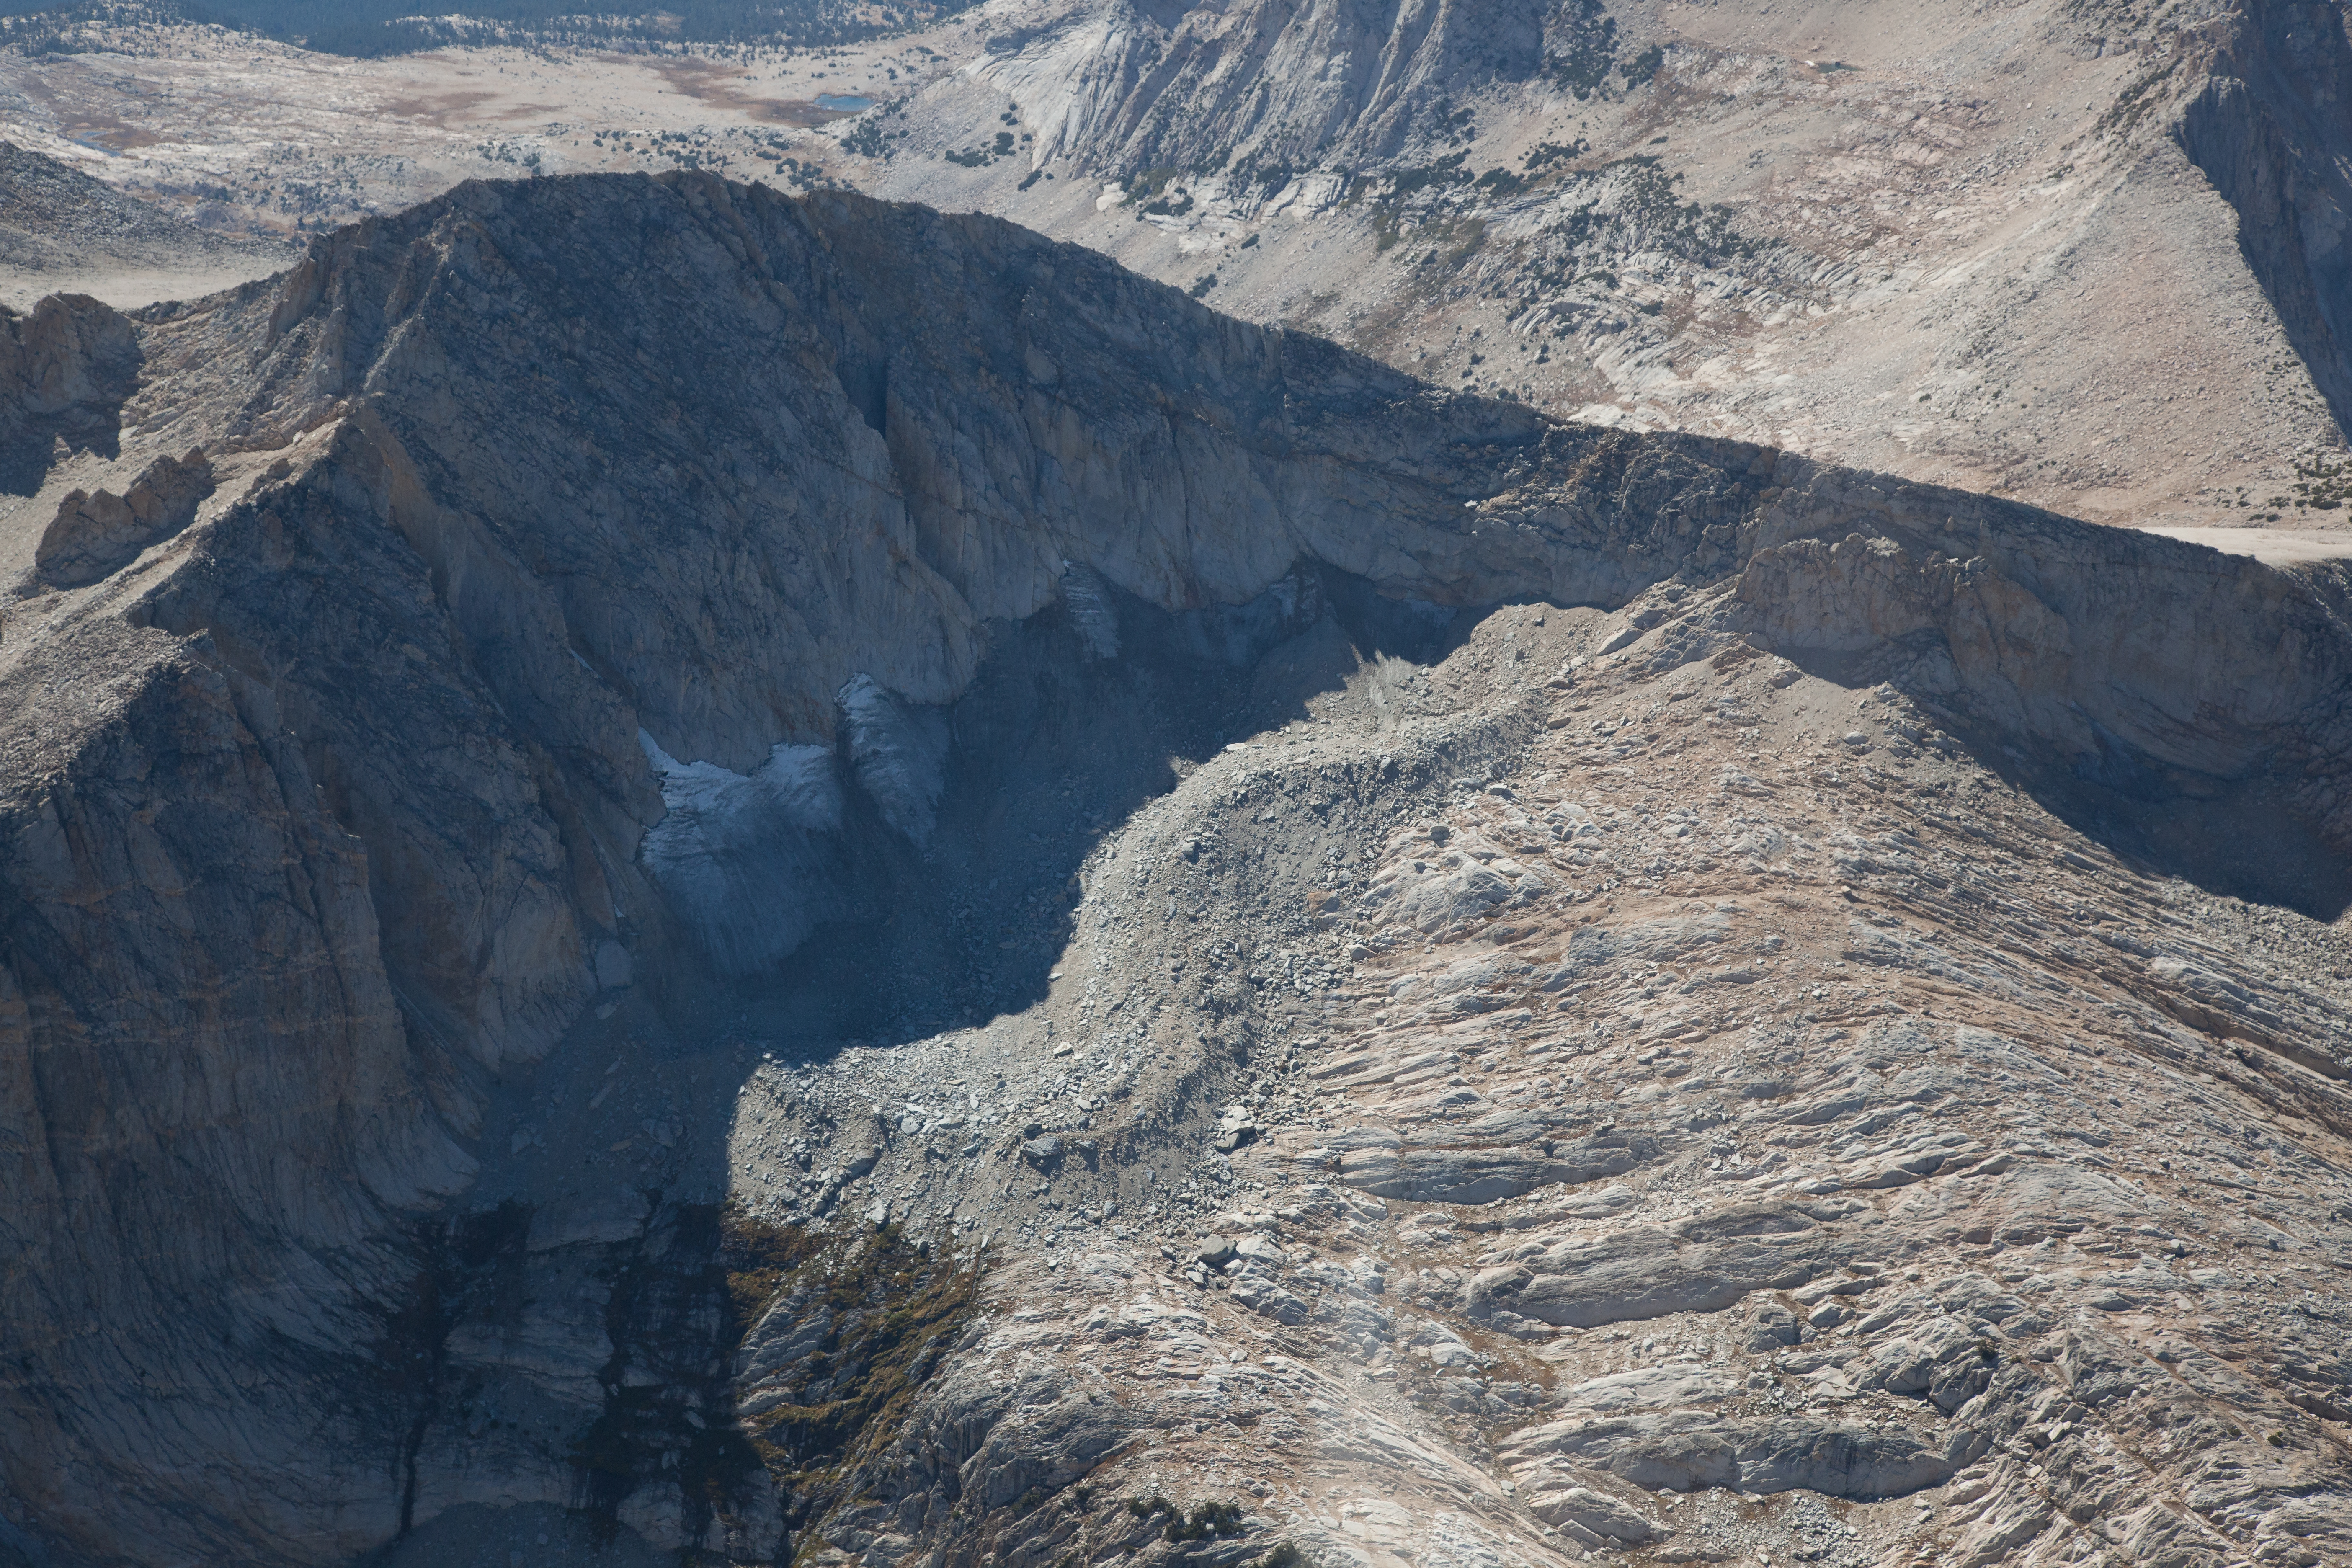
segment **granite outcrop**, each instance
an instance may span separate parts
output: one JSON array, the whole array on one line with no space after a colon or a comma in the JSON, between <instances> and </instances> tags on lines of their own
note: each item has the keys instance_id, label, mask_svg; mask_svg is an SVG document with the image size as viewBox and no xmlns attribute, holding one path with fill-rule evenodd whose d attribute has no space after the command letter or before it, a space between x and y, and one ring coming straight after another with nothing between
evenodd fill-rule
<instances>
[{"instance_id":1,"label":"granite outcrop","mask_svg":"<svg viewBox=\"0 0 2352 1568\"><path fill-rule=\"evenodd\" d=\"M1513 766L1550 721L1532 707L1589 680L1658 681L1695 667L1901 692L1909 745L1994 759L2077 820L2254 795L2282 836L2273 879L2323 902L2352 838L2352 658L2343 581L1727 442L1583 427L1427 385L1305 334L1254 327L1000 221L678 175L487 184L320 238L285 276L132 315L59 300L11 324L23 471L0 655L0 1128L6 1128L0 1515L63 1561L333 1563L474 1508L583 1508L664 1546L772 1561L810 1529L877 1563L925 1546L961 1562L1120 1453L1135 1412L1046 1365L1073 1324L971 1315L987 1226L949 1173L985 1172L1024 1204L1089 1182L1130 1205L1196 1157L1266 1170L1330 1230L1648 1178L1697 1124L1618 1124L1542 1103L1297 1142L1207 1097L1273 1047L1261 992L1315 984L1297 957L1160 953L1123 1018L1104 994L1019 1049L1041 1077L1079 1039L1155 1063L1115 1137L1108 1090L1064 1126L961 1113L860 1098L841 1076L662 1094L618 1143L562 1145L565 1177L500 1206L558 1123L606 1103L593 1079L510 1121L512 1087L572 1072L600 1026L733 1039L750 1016L709 1006L793 978L826 933L916 920L965 837L1015 830L981 779L1060 681L1171 713L1192 681L1279 732L1328 688L1387 711L1254 875L1216 896L1287 911L1317 866L1381 858L1381 891L1328 920L1479 950L1398 994L1455 1020L1571 1001L1602 972L1716 954L1706 910L1496 954L1588 896L1570 882L1588 811L1484 855L1412 819ZM1966 1472L2024 1395L1932 1333L1874 1354L1869 1377L1935 1407L1896 1431L1747 1408L1697 1424L1595 1390L1592 1422L1513 1447L1549 1499L1510 1528L1626 1542L1662 1537L1623 1487L1896 1496ZM1633 1216L1454 1283L1423 1273L1433 1356L1475 1335L1719 1314L1880 1262L1790 1196L1706 1215ZM1283 1326L1323 1317L1360 1351L1412 1343L1363 1271L1252 1242L1216 1265L1231 1300ZM1407 766L1393 734L1435 666L1474 646L1489 663L1475 722ZM2133 983L2342 1072L2343 1057L2198 965ZM1175 867L1214 867L1217 833L1200 825L1072 873L1073 922ZM871 1299L790 1293L798 1241L746 1242L730 1214L819 1237ZM1559 619L1539 665L1465 637L1493 605ZM1845 1185L1868 1193L1961 1170L1956 1150L1901 1148ZM1180 1547L1247 1535L1221 1510L1167 1525L1143 1497L1122 1527ZM1304 1366L1265 1393L1273 1435L1336 1373ZM1366 1422L1366 1453L1444 1447L1399 1413ZM1245 763L1223 728L1155 787ZM1875 926L1852 937L1859 963L1927 962ZM1428 1471L1492 1500L1502 1484L1452 1450ZM1071 1312L1136 1280L1134 1258L1102 1262ZM754 1135L776 1202L719 1152ZM1758 1060L1752 1102L1814 1092ZM913 1339L895 1303L919 1298L941 1315ZM1774 790L1725 756L1723 791ZM1854 1077L1854 1110L1905 1091ZM1043 1256L1004 1239L1001 1279ZM615 1048L617 1083L661 1054ZM864 1359L811 1366L847 1332ZM1134 1305L1151 1335L1201 1335ZM1856 879L1897 851L1854 846Z\"/></svg>"}]
</instances>

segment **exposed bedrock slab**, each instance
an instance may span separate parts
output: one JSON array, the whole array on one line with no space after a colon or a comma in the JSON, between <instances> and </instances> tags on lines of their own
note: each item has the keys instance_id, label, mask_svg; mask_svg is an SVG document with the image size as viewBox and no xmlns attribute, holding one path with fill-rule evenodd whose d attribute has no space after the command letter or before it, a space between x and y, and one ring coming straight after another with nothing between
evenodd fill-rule
<instances>
[{"instance_id":1,"label":"exposed bedrock slab","mask_svg":"<svg viewBox=\"0 0 2352 1568\"><path fill-rule=\"evenodd\" d=\"M418 1389L392 1354L432 1341L431 1285L471 1243L435 1208L473 1179L483 1095L624 985L772 963L865 889L844 866L918 867L956 744L941 716L1021 621L1068 613L1100 661L1105 598L1162 613L1205 654L1250 657L1321 622L1326 581L1442 606L1539 601L1629 610L1621 665L1784 645L1801 657L1897 658L1901 678L2000 737L2107 769L2280 775L2315 835L2347 826L2343 582L1722 442L1585 429L1430 387L1305 335L1237 324L1089 254L982 218L668 176L487 184L323 238L283 278L124 319L72 300L10 323L5 358L38 458L69 421L125 481L200 445L219 488L194 520L79 587L24 575L0 649L0 1124L6 1128L0 1315L11 1327L4 1474L26 1519L94 1559L324 1563L380 1545L414 1509L560 1491L562 1445L432 1490L415 1445ZM1844 1265L1846 1251L1772 1208L1748 1228L1665 1225L1577 1243L1486 1288L1522 1319L1597 1323L1720 1308ZM1373 1192L1486 1206L1545 1184L1633 1172L1654 1142L1584 1120L1347 1152ZM1432 935L1566 894L1491 866L1404 900ZM597 1333L575 1322L546 1342L515 1340L517 1359L592 1355ZM1738 1467L1800 1466L1774 1429L1728 1441ZM1257 977L1201 989L1204 1018L1239 1015ZM1902 1471L1869 1446L1809 1466ZM579 1397L597 1373L550 1368L549 1399ZM1096 1430L1072 1408L1055 1451L1090 1452ZM1466 1017L1490 984L1453 980Z\"/></svg>"}]
</instances>

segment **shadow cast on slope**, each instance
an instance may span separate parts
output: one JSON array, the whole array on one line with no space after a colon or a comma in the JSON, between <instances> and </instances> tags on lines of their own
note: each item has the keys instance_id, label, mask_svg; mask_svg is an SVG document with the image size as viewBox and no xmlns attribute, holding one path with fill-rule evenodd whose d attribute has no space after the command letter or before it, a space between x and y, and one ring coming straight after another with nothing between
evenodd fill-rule
<instances>
[{"instance_id":1,"label":"shadow cast on slope","mask_svg":"<svg viewBox=\"0 0 2352 1568\"><path fill-rule=\"evenodd\" d=\"M731 1163L726 1120L763 1068L826 1065L852 1047L893 1047L1026 1009L1043 999L1073 933L1079 875L1103 837L1225 746L1308 716L1308 704L1374 662L1442 655L1475 616L1387 602L1327 573L1299 569L1254 605L1171 614L1112 594L1116 638L1065 604L992 632L992 647L974 683L947 714L953 742L933 832L919 846L892 829L873 800L850 791L838 868L856 903L765 974L724 976L675 947L540 1062L486 1084L485 1165L464 1215L425 1220L413 1237L416 1286L366 1358L403 1493L403 1540L378 1559L379 1568L473 1564L486 1538L536 1562L584 1541L616 1564L644 1560L645 1543L628 1525L633 1495L683 1485L688 1531L711 1538L760 1495L743 1450L723 1447L696 1413L726 1406L735 1352L725 1333ZM484 1425L564 1457L576 1478L570 1507L507 1512L467 1505L446 1525L423 1502L436 1459L484 1439ZM550 1328L523 1306L568 1300L584 1285L565 1268L586 1268L596 1280L599 1407L591 1414L541 1398L482 1360L480 1347ZM617 1144L584 1138L597 1104L615 1094L636 1134ZM846 1194L828 1194L776 1232L845 1213ZM585 1213L603 1248L590 1264L566 1264ZM849 1153L862 1128L822 1121ZM788 1536L805 1522L790 1504L782 1523Z\"/></svg>"},{"instance_id":2,"label":"shadow cast on slope","mask_svg":"<svg viewBox=\"0 0 2352 1568\"><path fill-rule=\"evenodd\" d=\"M2352 863L2294 809L2284 783L2264 773L2231 781L2165 767L2107 737L2100 753L2078 756L2066 763L2020 762L2001 745L1976 748L1995 771L2065 824L2147 875L2184 880L2215 895L2291 910L2318 921L2335 922L2352 908Z\"/></svg>"},{"instance_id":3,"label":"shadow cast on slope","mask_svg":"<svg viewBox=\"0 0 2352 1568\"><path fill-rule=\"evenodd\" d=\"M1810 675L1857 691L1885 681L1921 703L1983 766L2074 829L2147 877L2185 880L2213 895L2292 910L2316 921L2332 923L2352 908L2352 861L2293 807L2285 782L2263 773L2231 780L2166 765L2095 725L2100 750L2071 756L2023 752L2017 738L1994 730L1954 707L1949 693L1919 673L1950 667L1939 639L1923 637L1852 654L1784 647L1780 652Z\"/></svg>"},{"instance_id":4,"label":"shadow cast on slope","mask_svg":"<svg viewBox=\"0 0 2352 1568\"><path fill-rule=\"evenodd\" d=\"M992 652L970 689L949 711L952 745L933 835L919 847L889 830L868 802L853 798L843 879L857 900L850 917L823 925L770 974L726 980L698 972L665 986L665 1005L685 1035L737 1021L795 1062L824 1061L846 1044L889 1046L1019 1012L1043 1000L1069 938L1085 862L1105 835L1179 784L1182 774L1241 738L1306 718L1310 697L1340 689L1361 665L1381 658L1432 663L1458 637L1466 613L1384 597L1341 573L1301 566L1252 604L1169 613L1114 591L1115 642L1063 604L1022 624L996 626Z\"/></svg>"},{"instance_id":5,"label":"shadow cast on slope","mask_svg":"<svg viewBox=\"0 0 2352 1568\"><path fill-rule=\"evenodd\" d=\"M2340 25L2313 25L2301 7L2256 6L2242 20L2233 57L2201 94L2185 107L2175 134L2181 148L2238 216L2239 248L2340 430L2352 430L2352 321L2346 312L2352 295L2352 258L2336 239L2352 205L2352 184L2343 175L2343 159L2352 148L2352 49Z\"/></svg>"}]
</instances>

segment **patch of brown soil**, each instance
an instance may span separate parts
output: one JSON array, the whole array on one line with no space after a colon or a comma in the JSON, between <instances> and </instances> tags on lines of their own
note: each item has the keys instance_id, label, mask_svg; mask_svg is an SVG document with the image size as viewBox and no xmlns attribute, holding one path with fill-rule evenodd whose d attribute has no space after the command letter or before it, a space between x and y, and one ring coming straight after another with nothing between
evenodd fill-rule
<instances>
[{"instance_id":1,"label":"patch of brown soil","mask_svg":"<svg viewBox=\"0 0 2352 1568\"><path fill-rule=\"evenodd\" d=\"M443 123L447 118L494 100L498 95L491 91L457 90L448 92L425 94L391 100L383 105L383 113L402 119L423 119L436 124Z\"/></svg>"},{"instance_id":2,"label":"patch of brown soil","mask_svg":"<svg viewBox=\"0 0 2352 1568\"><path fill-rule=\"evenodd\" d=\"M151 132L130 124L111 115L97 114L78 116L65 121L60 128L70 140L118 154L131 148L158 144L162 139Z\"/></svg>"},{"instance_id":3,"label":"patch of brown soil","mask_svg":"<svg viewBox=\"0 0 2352 1568\"><path fill-rule=\"evenodd\" d=\"M839 111L822 109L811 100L760 98L731 85L745 79L742 72L701 60L689 59L660 64L654 68L679 93L766 123L812 127L844 117Z\"/></svg>"}]
</instances>

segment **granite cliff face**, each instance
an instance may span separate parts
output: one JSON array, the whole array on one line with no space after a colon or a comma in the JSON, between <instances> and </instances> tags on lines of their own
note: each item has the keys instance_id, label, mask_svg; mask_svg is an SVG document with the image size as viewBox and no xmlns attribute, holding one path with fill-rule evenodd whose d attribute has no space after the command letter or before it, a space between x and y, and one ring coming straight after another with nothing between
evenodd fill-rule
<instances>
[{"instance_id":1,"label":"granite cliff face","mask_svg":"<svg viewBox=\"0 0 2352 1568\"><path fill-rule=\"evenodd\" d=\"M1111 169L1210 170L1232 163L1244 174L1307 170L1331 160L1387 159L1406 151L1453 109L1453 96L1538 78L1562 47L1573 52L1586 33L1601 36L1599 7L1528 4L1475 7L1443 2L1378 5L1328 0L1297 8L1251 5L1168 13L1148 5L1096 6L1081 17L1040 16L1033 28L1014 28L971 68L1022 102L1039 100L1037 161L1072 155Z\"/></svg>"},{"instance_id":2,"label":"granite cliff face","mask_svg":"<svg viewBox=\"0 0 2352 1568\"><path fill-rule=\"evenodd\" d=\"M1263 1133L1253 1106L1346 1058L1340 1013L1313 1039L1266 999L1315 969L1564 933L1591 891L1424 856L1393 834L1485 780L1517 777L1560 692L1778 659L1779 691L1881 690L1956 764L2011 778L2063 841L2332 921L2352 834L2352 656L2341 574L2258 563L1717 440L1606 432L1432 388L1307 336L1250 326L996 220L669 175L486 184L321 238L284 277L129 317L69 299L10 321L8 608L0 647L0 1127L6 1136L3 1549L55 1562L336 1562L384 1544L444 1552L435 1521L570 1515L670 1551L1046 1561L1018 1521L1129 1444L1152 1406L1086 1391L987 1292L1047 1266L1043 1215L1082 1205L1149 1267L1141 1215L1192 1284L1284 1325L1319 1320L1281 1253L1175 1244L1199 1163L1256 1147L1318 1235L1612 1182L1682 1151L1706 1121L1496 1130L1475 1157L1378 1132L1294 1148ZM1660 1536L1611 1486L1719 1485L1874 1498L1941 1483L2011 1439L2022 1421L1862 1439L1754 1424L1703 1464L1652 1459L1648 1428L1495 1438L1536 1500L1512 1504L1451 1418L1391 1412L1350 1466L1406 1462L1508 1516L1512 1556ZM1630 1237L1460 1289L1426 1275L1427 1349L1496 1321L1581 1327L1722 1310L1861 1268L1851 1240L1780 1241L1831 1220L1741 1210L1718 1224L1598 1194ZM1329 692L1353 702L1312 801L1216 826L1255 786L1239 738L1308 724ZM2343 1047L2183 980L2181 1014L2324 1080L2298 1112L2335 1139ZM1990 1387L1937 1342L1878 1384L1957 1409ZM1094 1326L1113 1343L1205 1326L1196 1306L1107 1303ZM1272 931L1393 936L1275 972ZM1216 886L1132 907L1149 932L1103 922L1180 860ZM1006 1088L1100 1067L1118 1082L1046 1110ZM1370 1308L1328 1336L1375 1363L1399 1331ZM1186 946L1201 907L1243 911L1240 945ZM1276 1447L1339 1372L1301 1365ZM1237 1552L1238 1513L1160 1544ZM1455 1415L1541 1414L1549 1396L1479 1394ZM2270 836L2252 858L2211 849L2250 823ZM2340 1479L2316 1457L2292 1484L2315 1497Z\"/></svg>"},{"instance_id":3,"label":"granite cliff face","mask_svg":"<svg viewBox=\"0 0 2352 1568\"><path fill-rule=\"evenodd\" d=\"M2352 75L2352 48L2339 8L2294 4L2252 6L2226 15L2191 58L2202 88L2180 110L2179 142L2239 215L2242 253L2341 425L2351 392L2342 312L2347 278L2346 228L2352 220L2352 195L2336 152L2352 133L2352 105L2345 98Z\"/></svg>"},{"instance_id":4,"label":"granite cliff face","mask_svg":"<svg viewBox=\"0 0 2352 1568\"><path fill-rule=\"evenodd\" d=\"M2344 448L2338 288L2347 153L2346 20L2340 5L2242 0L2160 7L2078 0L1975 8L1830 0L1807 7L1575 0L1535 6L1243 1L1176 12L1130 0L992 0L946 46L958 68L905 95L897 79L826 171L881 195L991 211L1098 248L1246 318L1307 326L1422 375L1595 422L1748 437L1850 465L2000 493L2123 525L2335 528L2334 474ZM1003 132L1003 157L970 156Z\"/></svg>"}]
</instances>

